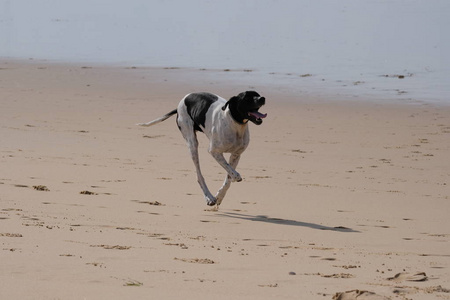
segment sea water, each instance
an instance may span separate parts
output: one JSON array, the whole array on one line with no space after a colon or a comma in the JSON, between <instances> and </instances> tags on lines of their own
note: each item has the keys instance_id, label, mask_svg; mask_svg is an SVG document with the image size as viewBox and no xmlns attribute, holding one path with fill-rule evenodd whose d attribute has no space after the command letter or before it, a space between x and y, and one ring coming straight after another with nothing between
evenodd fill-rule
<instances>
[{"instance_id":1,"label":"sea water","mask_svg":"<svg viewBox=\"0 0 450 300\"><path fill-rule=\"evenodd\" d=\"M396 100L412 103L419 101L450 104L450 0L280 0L130 0L126 1L116 0L0 0L0 57L43 59L74 62L91 62L122 65L230 70L226 75L235 80L264 83L270 88L301 94L324 94L365 99Z\"/></svg>"}]
</instances>

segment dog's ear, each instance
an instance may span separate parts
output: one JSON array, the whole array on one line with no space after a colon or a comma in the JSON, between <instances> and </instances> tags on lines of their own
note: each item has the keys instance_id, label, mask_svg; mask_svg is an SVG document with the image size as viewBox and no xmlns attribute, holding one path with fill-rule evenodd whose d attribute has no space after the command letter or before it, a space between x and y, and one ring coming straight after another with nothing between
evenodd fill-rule
<instances>
[{"instance_id":1,"label":"dog's ear","mask_svg":"<svg viewBox=\"0 0 450 300\"><path fill-rule=\"evenodd\" d=\"M229 104L238 100L238 97L236 96L232 96L234 97L230 98L222 108L223 111L225 111L225 110Z\"/></svg>"}]
</instances>

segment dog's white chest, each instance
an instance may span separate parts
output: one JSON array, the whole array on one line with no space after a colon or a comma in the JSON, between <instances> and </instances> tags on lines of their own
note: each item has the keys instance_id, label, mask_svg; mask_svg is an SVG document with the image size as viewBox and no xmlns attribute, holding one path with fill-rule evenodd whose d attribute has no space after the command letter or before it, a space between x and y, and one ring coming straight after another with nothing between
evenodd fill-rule
<instances>
[{"instance_id":1,"label":"dog's white chest","mask_svg":"<svg viewBox=\"0 0 450 300\"><path fill-rule=\"evenodd\" d=\"M211 122L206 123L211 126L206 126L205 133L210 141L210 151L218 151L226 153L242 153L247 147L249 143L249 132L247 124L239 124L234 121L228 111L223 111L220 107L216 107L208 117L211 117Z\"/></svg>"}]
</instances>

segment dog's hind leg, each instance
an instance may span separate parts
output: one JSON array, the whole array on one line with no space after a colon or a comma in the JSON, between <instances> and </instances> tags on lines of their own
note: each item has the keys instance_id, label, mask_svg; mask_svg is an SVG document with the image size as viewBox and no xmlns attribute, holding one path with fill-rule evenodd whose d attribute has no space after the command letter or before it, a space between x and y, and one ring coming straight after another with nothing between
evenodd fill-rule
<instances>
[{"instance_id":1,"label":"dog's hind leg","mask_svg":"<svg viewBox=\"0 0 450 300\"><path fill-rule=\"evenodd\" d=\"M230 175L227 174L227 175L224 182L222 186L219 190L216 195L217 204L217 208L220 205L225 195L231 184L231 179ZM229 165L235 170L237 166L240 158L240 154L231 154L229 161Z\"/></svg>"},{"instance_id":2,"label":"dog's hind leg","mask_svg":"<svg viewBox=\"0 0 450 300\"><path fill-rule=\"evenodd\" d=\"M197 176L197 180L204 194L207 205L212 206L216 205L216 198L212 195L207 186L204 178L201 172L198 151L198 142L196 134L193 128L193 124L189 124L190 120L181 126L182 120L178 119L177 121L181 132L186 141L188 147L193 161L196 169Z\"/></svg>"},{"instance_id":3,"label":"dog's hind leg","mask_svg":"<svg viewBox=\"0 0 450 300\"><path fill-rule=\"evenodd\" d=\"M193 137L189 143L188 144L191 155L191 157L194 163L196 170L197 176L197 180L204 194L207 205L212 206L216 205L216 198L212 196L212 195L207 186L204 178L201 172L199 159L198 152L198 142L196 136L194 132Z\"/></svg>"}]
</instances>

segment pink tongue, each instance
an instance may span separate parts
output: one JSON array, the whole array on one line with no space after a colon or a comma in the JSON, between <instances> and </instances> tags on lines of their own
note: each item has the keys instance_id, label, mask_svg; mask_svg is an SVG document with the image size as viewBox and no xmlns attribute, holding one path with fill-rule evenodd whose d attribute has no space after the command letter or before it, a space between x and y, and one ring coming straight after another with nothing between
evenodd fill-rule
<instances>
[{"instance_id":1,"label":"pink tongue","mask_svg":"<svg viewBox=\"0 0 450 300\"><path fill-rule=\"evenodd\" d=\"M267 112L266 114L263 114L259 112L249 112L248 114L256 118L261 118L261 119L266 117L267 116Z\"/></svg>"}]
</instances>

